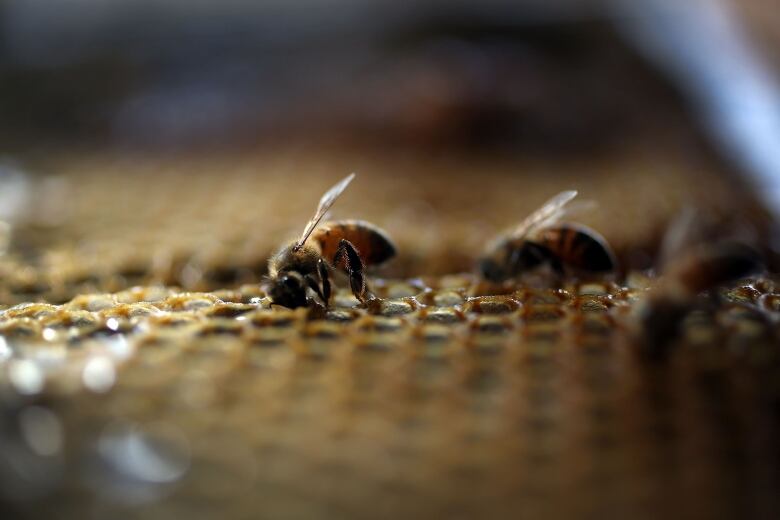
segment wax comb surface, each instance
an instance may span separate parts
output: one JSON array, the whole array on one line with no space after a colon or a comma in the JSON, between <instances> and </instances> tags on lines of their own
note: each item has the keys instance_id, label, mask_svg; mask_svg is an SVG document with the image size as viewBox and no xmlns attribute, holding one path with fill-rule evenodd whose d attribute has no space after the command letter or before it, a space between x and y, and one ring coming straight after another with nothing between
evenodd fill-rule
<instances>
[{"instance_id":1,"label":"wax comb surface","mask_svg":"<svg viewBox=\"0 0 780 520\"><path fill-rule=\"evenodd\" d=\"M331 157L327 170L348 171L347 164L404 172L393 182L367 172L339 202L339 216L368 218L385 226L400 246L398 262L369 280L381 303L358 309L344 279L337 279L334 306L325 315L270 307L260 283L268 253L299 231L328 178L302 175L313 189L280 202L290 181L255 173L292 170L290 159L255 158L139 164L96 158L66 163L72 199L61 227L20 223L11 251L0 260L3 276L0 292L0 495L4 509L21 517L204 518L512 517L771 517L779 513L777 468L780 287L773 278L737 281L684 321L682 334L666 363L650 363L638 357L629 329L631 312L656 279L634 270L619 284L607 279L546 289L512 283L493 287L468 274L487 235L517 220L549 195L578 181L572 173L533 185L508 176L501 185L482 181L491 206L474 200L473 164L424 163L413 169L452 168L451 185L414 179L400 162ZM587 198L598 198L601 209L589 220L621 251L648 240L705 177L713 205L729 191L720 178L662 174L641 181L618 166L601 177L589 177ZM638 184L660 190L658 197L633 195ZM490 180L509 165L481 165Z\"/></svg>"}]
</instances>

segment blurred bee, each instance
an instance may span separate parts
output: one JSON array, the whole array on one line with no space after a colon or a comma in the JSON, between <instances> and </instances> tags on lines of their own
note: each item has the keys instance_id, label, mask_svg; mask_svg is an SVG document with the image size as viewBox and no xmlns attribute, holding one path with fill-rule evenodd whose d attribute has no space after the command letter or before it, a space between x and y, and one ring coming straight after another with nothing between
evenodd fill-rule
<instances>
[{"instance_id":1,"label":"blurred bee","mask_svg":"<svg viewBox=\"0 0 780 520\"><path fill-rule=\"evenodd\" d=\"M397 250L384 231L367 222L356 220L326 222L317 227L325 214L355 177L353 173L324 193L314 215L309 221L299 239L281 248L269 261L269 293L273 303L290 308L307 306L307 288L313 290L327 308L331 295L330 270L337 267L347 273L353 294L362 304L371 298L363 273L365 266L381 264L394 256Z\"/></svg>"},{"instance_id":2,"label":"blurred bee","mask_svg":"<svg viewBox=\"0 0 780 520\"><path fill-rule=\"evenodd\" d=\"M566 206L577 195L576 191L570 190L559 193L530 215L516 227L507 233L501 235L488 246L487 252L479 264L479 269L483 277L489 281L499 283L545 264L549 265L559 275L566 273L605 273L613 271L616 266L615 256L605 239L595 231L583 225L571 223L560 223L561 218L572 212L572 208L582 209L582 206Z\"/></svg>"},{"instance_id":3,"label":"blurred bee","mask_svg":"<svg viewBox=\"0 0 780 520\"><path fill-rule=\"evenodd\" d=\"M750 233L745 229L733 230L724 222L706 222L703 217L690 210L680 215L669 227L662 242L658 270L661 275L658 283L637 307L638 325L637 333L644 353L650 357L662 359L667 355L671 343L678 337L682 323L686 316L700 305L700 294L764 270L762 255L751 243Z\"/></svg>"}]
</instances>

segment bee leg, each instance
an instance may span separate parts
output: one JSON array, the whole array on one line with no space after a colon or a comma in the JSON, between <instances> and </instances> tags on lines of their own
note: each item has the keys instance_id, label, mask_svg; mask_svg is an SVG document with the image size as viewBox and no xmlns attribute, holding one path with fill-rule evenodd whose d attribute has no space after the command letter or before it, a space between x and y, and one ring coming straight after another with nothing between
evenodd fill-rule
<instances>
[{"instance_id":1,"label":"bee leg","mask_svg":"<svg viewBox=\"0 0 780 520\"><path fill-rule=\"evenodd\" d=\"M331 294L331 287L329 279L329 273L328 268L324 260L321 257L318 262L318 271L320 278L322 287L322 291L321 296L326 306L328 306Z\"/></svg>"},{"instance_id":2,"label":"bee leg","mask_svg":"<svg viewBox=\"0 0 780 520\"><path fill-rule=\"evenodd\" d=\"M338 264L343 257L345 259L346 269L349 276L351 289L356 298L362 303L366 302L369 296L363 273L364 266L357 250L352 243L347 240L343 239L339 243L337 251L334 257L334 263Z\"/></svg>"},{"instance_id":3,"label":"bee leg","mask_svg":"<svg viewBox=\"0 0 780 520\"><path fill-rule=\"evenodd\" d=\"M546 247L531 241L527 241L520 247L515 249L512 253L509 259L509 264L515 272L520 272L533 269L541 265L546 262L550 262L555 259L554 254Z\"/></svg>"},{"instance_id":4,"label":"bee leg","mask_svg":"<svg viewBox=\"0 0 780 520\"><path fill-rule=\"evenodd\" d=\"M515 276L521 272L524 268L522 260L523 254L523 248L514 248L508 255L507 264L509 273L513 276Z\"/></svg>"},{"instance_id":5,"label":"bee leg","mask_svg":"<svg viewBox=\"0 0 780 520\"><path fill-rule=\"evenodd\" d=\"M553 271L561 278L565 277L566 272L563 263L559 259L555 257L551 257L549 260L550 265Z\"/></svg>"},{"instance_id":6,"label":"bee leg","mask_svg":"<svg viewBox=\"0 0 780 520\"><path fill-rule=\"evenodd\" d=\"M518 274L530 270L535 269L543 265L548 265L552 270L558 279L562 279L564 274L564 268L562 263L550 249L540 244L530 241L526 241L521 247L516 249L509 258L510 266L514 273Z\"/></svg>"},{"instance_id":7,"label":"bee leg","mask_svg":"<svg viewBox=\"0 0 780 520\"><path fill-rule=\"evenodd\" d=\"M316 279L311 275L306 275L305 280L307 284L317 295L325 304L327 307L327 301L324 296L322 291Z\"/></svg>"}]
</instances>

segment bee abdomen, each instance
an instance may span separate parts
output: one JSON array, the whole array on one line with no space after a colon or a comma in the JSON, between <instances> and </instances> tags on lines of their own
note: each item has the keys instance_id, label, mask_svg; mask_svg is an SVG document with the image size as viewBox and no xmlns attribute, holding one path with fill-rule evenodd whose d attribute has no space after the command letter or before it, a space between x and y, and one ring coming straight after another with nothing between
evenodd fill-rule
<instances>
[{"instance_id":1,"label":"bee abdomen","mask_svg":"<svg viewBox=\"0 0 780 520\"><path fill-rule=\"evenodd\" d=\"M613 271L616 266L615 256L605 239L595 231L583 225L566 224L542 230L535 241L551 250L566 266L579 270L591 272L606 272Z\"/></svg>"},{"instance_id":2,"label":"bee abdomen","mask_svg":"<svg viewBox=\"0 0 780 520\"><path fill-rule=\"evenodd\" d=\"M751 275L764 269L763 261L759 252L751 247L738 243L719 244L719 246L694 255L673 273L682 285L691 292L696 293Z\"/></svg>"},{"instance_id":3,"label":"bee abdomen","mask_svg":"<svg viewBox=\"0 0 780 520\"><path fill-rule=\"evenodd\" d=\"M383 263L396 255L396 247L384 231L370 223L359 220L325 222L313 233L312 238L320 246L322 254L328 261L332 263L340 242L343 239L352 243L358 251L363 262L367 265L377 265Z\"/></svg>"}]
</instances>

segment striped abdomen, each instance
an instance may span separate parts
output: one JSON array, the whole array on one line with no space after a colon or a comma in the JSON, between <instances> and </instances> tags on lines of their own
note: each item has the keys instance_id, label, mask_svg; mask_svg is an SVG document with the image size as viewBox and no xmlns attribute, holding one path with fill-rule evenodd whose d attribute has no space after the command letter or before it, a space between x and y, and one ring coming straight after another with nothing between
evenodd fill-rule
<instances>
[{"instance_id":1,"label":"striped abdomen","mask_svg":"<svg viewBox=\"0 0 780 520\"><path fill-rule=\"evenodd\" d=\"M688 293L695 294L750 275L761 271L764 267L761 255L757 250L750 246L736 242L724 242L686 255L668 269L666 273L667 277L673 280Z\"/></svg>"},{"instance_id":2,"label":"striped abdomen","mask_svg":"<svg viewBox=\"0 0 780 520\"><path fill-rule=\"evenodd\" d=\"M543 229L536 233L531 241L546 248L565 266L575 270L589 272L606 272L614 270L616 266L615 256L605 239L595 231L585 226L576 224L563 224Z\"/></svg>"},{"instance_id":3,"label":"striped abdomen","mask_svg":"<svg viewBox=\"0 0 780 520\"><path fill-rule=\"evenodd\" d=\"M379 228L367 222L359 220L325 222L312 234L311 239L320 247L323 257L332 264L340 242L343 239L349 241L357 250L362 260L365 265L377 265L383 263L396 255L396 248L385 232Z\"/></svg>"}]
</instances>

